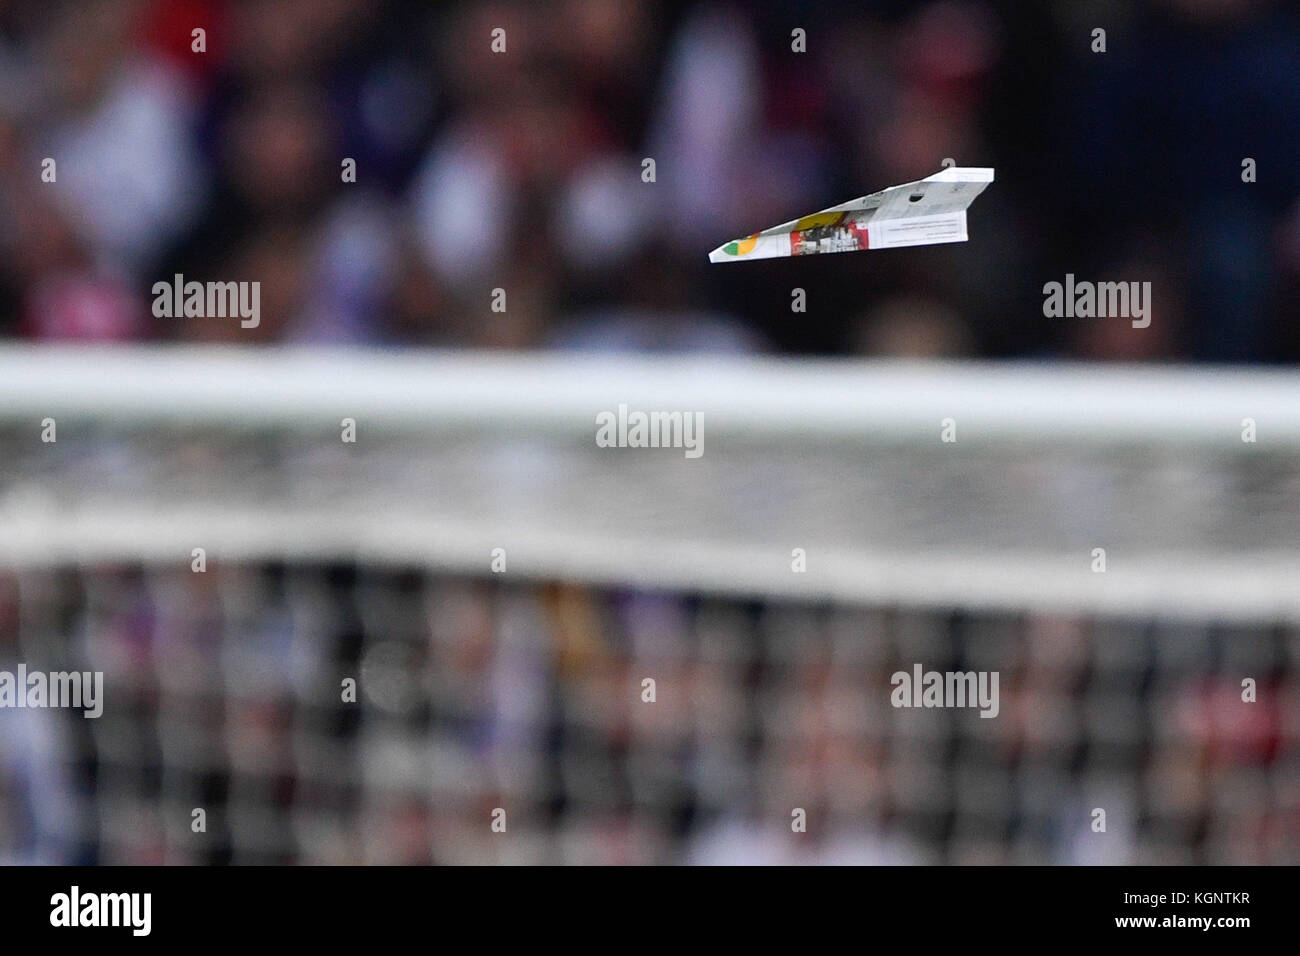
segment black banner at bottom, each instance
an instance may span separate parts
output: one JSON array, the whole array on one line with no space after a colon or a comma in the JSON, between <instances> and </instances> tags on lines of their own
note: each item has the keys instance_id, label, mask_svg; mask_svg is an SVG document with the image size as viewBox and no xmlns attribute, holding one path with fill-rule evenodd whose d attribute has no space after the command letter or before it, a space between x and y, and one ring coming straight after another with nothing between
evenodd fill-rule
<instances>
[{"instance_id":1,"label":"black banner at bottom","mask_svg":"<svg viewBox=\"0 0 1300 956\"><path fill-rule=\"evenodd\" d=\"M615 937L587 935L600 928L622 926L632 935L680 928L693 937L723 935L731 942L763 940L782 930L800 932L808 943L837 930L876 940L901 933L926 943L975 943L1022 939L1096 939L1189 942L1193 937L1228 946L1259 933L1279 933L1290 923L1293 868L1034 868L622 869L533 869L8 867L0 870L0 910L7 939L75 937L74 944L102 941L218 944L276 942L325 945L364 944L402 934L430 942L503 941L516 932L536 943L552 933L612 942Z\"/></svg>"}]
</instances>

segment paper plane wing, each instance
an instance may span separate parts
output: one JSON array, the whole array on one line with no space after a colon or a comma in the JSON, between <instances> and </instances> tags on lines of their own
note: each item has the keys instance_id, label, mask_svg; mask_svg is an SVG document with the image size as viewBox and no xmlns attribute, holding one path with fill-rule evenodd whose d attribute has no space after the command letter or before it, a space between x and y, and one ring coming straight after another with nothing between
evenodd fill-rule
<instances>
[{"instance_id":1,"label":"paper plane wing","mask_svg":"<svg viewBox=\"0 0 1300 956\"><path fill-rule=\"evenodd\" d=\"M894 186L724 244L710 253L710 262L725 262L967 241L966 209L994 178L993 168L951 167L918 181Z\"/></svg>"}]
</instances>

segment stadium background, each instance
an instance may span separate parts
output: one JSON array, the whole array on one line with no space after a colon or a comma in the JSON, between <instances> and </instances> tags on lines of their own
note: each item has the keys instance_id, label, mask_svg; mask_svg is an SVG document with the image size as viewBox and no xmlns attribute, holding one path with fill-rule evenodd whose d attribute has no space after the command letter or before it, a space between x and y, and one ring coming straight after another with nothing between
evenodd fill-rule
<instances>
[{"instance_id":1,"label":"stadium background","mask_svg":"<svg viewBox=\"0 0 1300 956\"><path fill-rule=\"evenodd\" d=\"M565 0L547 3L0 1L0 333L13 342L431 347L593 354L789 355L1293 364L1300 352L1294 318L1300 293L1300 25L1287 4L1245 0L1166 0L1132 4L948 2L695 3ZM304 558L190 570L129 561L0 568L0 661L78 662L108 672L107 717L8 712L0 745L0 857L9 862L1294 862L1300 858L1300 631L1285 622L1250 625L760 599L315 562ZM972 209L970 243L886 254L710 268L704 254L724 239L935 170L943 158L998 169L998 180ZM895 713L867 690L914 660L953 670L991 657L1004 676L1003 720ZM1042 318L1042 285L1065 276L1154 283L1153 325ZM153 318L149 288L174 275L262 282L262 324ZM1236 677L1245 668L1274 693L1242 720ZM1090 840L1086 810L1110 805L1114 841ZM360 706L330 700L340 674L363 678ZM647 708L636 695L647 669L674 692ZM493 807L510 807L510 839L490 835L485 821ZM5 458L21 461L31 435L6 425ZM819 822L800 843L788 832L791 805ZM44 156L58 157L58 186L37 180ZM193 806L208 808L209 833L189 832ZM207 27L208 53L189 52L194 25ZM492 28L507 29L508 55L489 52ZM340 182L341 157L357 160L358 183ZM1090 52L1092 27L1107 28L1108 52ZM790 313L792 287L807 290L808 312ZM808 53L790 52L792 28L808 31ZM508 289L508 311L489 310L491 289ZM657 182L640 182L644 156L657 160ZM1242 158L1257 160L1258 182L1242 183Z\"/></svg>"}]
</instances>

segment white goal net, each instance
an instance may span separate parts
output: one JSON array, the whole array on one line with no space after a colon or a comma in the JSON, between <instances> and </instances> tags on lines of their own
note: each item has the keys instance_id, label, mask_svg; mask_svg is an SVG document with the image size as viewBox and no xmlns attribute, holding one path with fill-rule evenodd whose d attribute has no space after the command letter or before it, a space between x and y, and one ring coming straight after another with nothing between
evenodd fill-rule
<instances>
[{"instance_id":1,"label":"white goal net","mask_svg":"<svg viewBox=\"0 0 1300 956\"><path fill-rule=\"evenodd\" d=\"M103 717L27 712L0 746L0 858L17 861L572 862L1297 862L1300 854L1300 693L1300 377L1284 371L417 353L3 347L0 351L0 648L5 664L105 672ZM913 668L1000 673L999 715L891 707L891 675ZM665 447L634 447L637 413L664 422ZM1109 810L1106 840L1093 829L1096 808Z\"/></svg>"}]
</instances>

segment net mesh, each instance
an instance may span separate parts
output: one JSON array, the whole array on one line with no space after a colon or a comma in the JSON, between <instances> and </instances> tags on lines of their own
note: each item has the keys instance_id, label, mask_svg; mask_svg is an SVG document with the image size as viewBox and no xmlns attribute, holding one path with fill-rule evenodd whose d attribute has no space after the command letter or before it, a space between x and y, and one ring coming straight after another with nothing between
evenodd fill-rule
<instances>
[{"instance_id":1,"label":"net mesh","mask_svg":"<svg viewBox=\"0 0 1300 956\"><path fill-rule=\"evenodd\" d=\"M12 711L1 741L0 847L8 862L201 863L1045 862L1050 863L1295 862L1300 854L1300 634L1295 629L1108 621L1073 615L946 613L808 602L735 600L564 583L519 585L423 572L300 563L212 568L205 575L121 565L5 575L0 592L4 645L34 666L103 669L107 707L99 719L36 711ZM938 670L999 670L1000 715L985 720L972 710L903 710L888 705L889 674L919 662ZM1241 674L1258 681L1259 702L1242 705ZM357 704L345 702L340 688L349 676L361 684ZM790 831L795 807L807 813L808 833ZM1091 831L1095 808L1107 810L1105 834ZM506 834L489 829L495 809L505 810ZM191 831L196 807L205 810L206 833ZM655 703L642 701L644 679L655 680Z\"/></svg>"}]
</instances>

